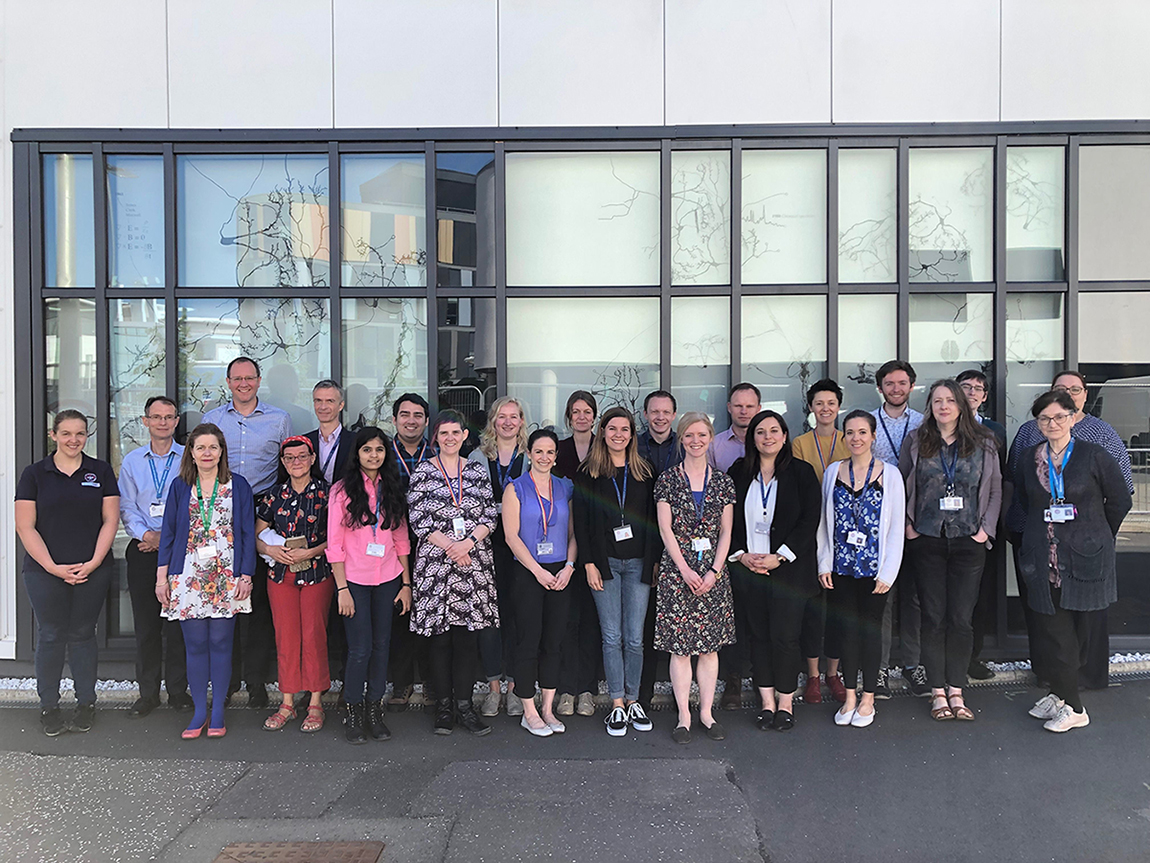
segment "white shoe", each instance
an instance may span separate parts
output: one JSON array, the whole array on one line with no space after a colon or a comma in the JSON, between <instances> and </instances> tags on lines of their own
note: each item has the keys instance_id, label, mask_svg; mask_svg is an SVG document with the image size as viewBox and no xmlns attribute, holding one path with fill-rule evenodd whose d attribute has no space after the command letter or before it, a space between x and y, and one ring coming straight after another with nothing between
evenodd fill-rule
<instances>
[{"instance_id":1,"label":"white shoe","mask_svg":"<svg viewBox=\"0 0 1150 863\"><path fill-rule=\"evenodd\" d=\"M1028 715L1037 719L1046 720L1054 719L1065 702L1052 693L1050 693L1038 700L1032 708L1028 711Z\"/></svg>"},{"instance_id":2,"label":"white shoe","mask_svg":"<svg viewBox=\"0 0 1150 863\"><path fill-rule=\"evenodd\" d=\"M547 737L555 733L552 727L546 724L541 728L533 728L528 722L525 715L521 720L521 726L534 736L541 737Z\"/></svg>"},{"instance_id":3,"label":"white shoe","mask_svg":"<svg viewBox=\"0 0 1150 863\"><path fill-rule=\"evenodd\" d=\"M856 709L851 719L850 723L853 727L860 728L866 727L873 723L877 710L872 710L872 713L868 715L863 715Z\"/></svg>"},{"instance_id":4,"label":"white shoe","mask_svg":"<svg viewBox=\"0 0 1150 863\"><path fill-rule=\"evenodd\" d=\"M554 734L560 734L565 733L566 729L565 724L562 722L557 720L554 722L548 722L547 725Z\"/></svg>"},{"instance_id":5,"label":"white shoe","mask_svg":"<svg viewBox=\"0 0 1150 863\"><path fill-rule=\"evenodd\" d=\"M609 735L620 737L626 734L628 726L627 714L623 707L615 706L611 711L605 721L606 728Z\"/></svg>"},{"instance_id":6,"label":"white shoe","mask_svg":"<svg viewBox=\"0 0 1150 863\"><path fill-rule=\"evenodd\" d=\"M834 715L834 721L837 726L847 726L851 725L857 711L853 709L848 713L844 714L843 711L846 708L840 708Z\"/></svg>"},{"instance_id":7,"label":"white shoe","mask_svg":"<svg viewBox=\"0 0 1150 863\"><path fill-rule=\"evenodd\" d=\"M1087 726L1090 721L1084 707L1081 712L1075 712L1070 705L1063 703L1055 717L1044 723L1044 729L1058 733L1065 732L1074 728Z\"/></svg>"},{"instance_id":8,"label":"white shoe","mask_svg":"<svg viewBox=\"0 0 1150 863\"><path fill-rule=\"evenodd\" d=\"M509 690L506 697L506 712L508 716L522 716L524 712L523 708L522 699Z\"/></svg>"},{"instance_id":9,"label":"white shoe","mask_svg":"<svg viewBox=\"0 0 1150 863\"><path fill-rule=\"evenodd\" d=\"M497 691L489 691L484 694L479 713L485 717L493 717L498 714L501 700L501 693Z\"/></svg>"},{"instance_id":10,"label":"white shoe","mask_svg":"<svg viewBox=\"0 0 1150 863\"><path fill-rule=\"evenodd\" d=\"M653 725L640 704L636 701L631 704L627 711L627 718L634 730L641 732L648 732L652 730Z\"/></svg>"}]
</instances>

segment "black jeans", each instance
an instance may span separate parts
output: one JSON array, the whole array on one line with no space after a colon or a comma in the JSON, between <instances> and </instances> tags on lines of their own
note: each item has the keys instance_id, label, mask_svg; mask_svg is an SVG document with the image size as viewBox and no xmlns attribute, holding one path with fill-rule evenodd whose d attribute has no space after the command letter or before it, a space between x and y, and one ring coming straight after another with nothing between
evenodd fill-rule
<instances>
[{"instance_id":1,"label":"black jeans","mask_svg":"<svg viewBox=\"0 0 1150 863\"><path fill-rule=\"evenodd\" d=\"M818 593L806 601L803 612L803 619L800 637L800 648L803 657L809 659L825 656L830 659L838 659L841 655L841 647L838 640L839 632L827 625L828 603L826 592L820 588Z\"/></svg>"},{"instance_id":2,"label":"black jeans","mask_svg":"<svg viewBox=\"0 0 1150 863\"><path fill-rule=\"evenodd\" d=\"M1069 611L1060 607L1061 588L1049 587L1055 611L1052 615L1035 612L1033 616L1034 622L1031 636L1043 658L1044 671L1048 676L1051 692L1068 703L1075 711L1082 711L1082 706L1079 691L1080 671L1084 649L1087 645L1092 634L1097 628L1100 618L1105 622L1105 610L1089 611Z\"/></svg>"},{"instance_id":3,"label":"black jeans","mask_svg":"<svg viewBox=\"0 0 1150 863\"><path fill-rule=\"evenodd\" d=\"M517 565L500 532L500 536L492 538L500 626L487 628L478 632L480 661L485 679L490 683L505 677L513 679L515 645L517 644L515 605L515 584L514 569Z\"/></svg>"},{"instance_id":4,"label":"black jeans","mask_svg":"<svg viewBox=\"0 0 1150 863\"><path fill-rule=\"evenodd\" d=\"M584 692L598 693L599 668L602 658L602 643L597 610L582 567L577 567L566 592L570 593L567 625L561 648L559 687L561 693L576 696Z\"/></svg>"},{"instance_id":5,"label":"black jeans","mask_svg":"<svg viewBox=\"0 0 1150 863\"><path fill-rule=\"evenodd\" d=\"M775 688L779 695L793 694L797 687L797 679L801 663L800 634L806 597L797 594L781 582L772 581L771 577L750 573L743 567L732 568L732 589L738 584L738 595L743 606L747 628L752 671L755 686L761 688Z\"/></svg>"},{"instance_id":6,"label":"black jeans","mask_svg":"<svg viewBox=\"0 0 1150 863\"><path fill-rule=\"evenodd\" d=\"M857 684L858 674L861 666L864 692L873 694L876 688L882 650L882 621L889 593L874 594L875 580L871 578L856 578L834 574L831 579L835 589L828 591L827 636L829 641L833 632L840 649L842 678L846 687L852 690Z\"/></svg>"},{"instance_id":7,"label":"black jeans","mask_svg":"<svg viewBox=\"0 0 1150 863\"><path fill-rule=\"evenodd\" d=\"M428 651L431 682L437 699L453 698L460 701L471 698L476 678L475 671L475 662L478 649L478 633L459 626L451 626L448 631L428 638Z\"/></svg>"},{"instance_id":8,"label":"black jeans","mask_svg":"<svg viewBox=\"0 0 1150 863\"><path fill-rule=\"evenodd\" d=\"M938 689L948 685L960 688L965 685L973 647L972 615L978 596L986 554L986 547L969 536L937 538L923 535L906 543L915 568L922 615L922 657L930 687Z\"/></svg>"},{"instance_id":9,"label":"black jeans","mask_svg":"<svg viewBox=\"0 0 1150 863\"><path fill-rule=\"evenodd\" d=\"M396 578L382 584L373 586L348 583L348 588L355 605L355 613L349 617L343 617L348 649L343 692L345 703L356 704L363 702L365 682L367 701L375 702L385 695L393 611L392 607L402 583L402 578Z\"/></svg>"},{"instance_id":10,"label":"black jeans","mask_svg":"<svg viewBox=\"0 0 1150 863\"><path fill-rule=\"evenodd\" d=\"M271 662L274 654L275 636L267 590L268 566L262 557L257 557L256 573L253 577L253 587L251 595L252 613L236 615L236 621L232 659L232 675L229 688L231 692L238 691L242 680L247 686L249 693L265 686L271 676Z\"/></svg>"},{"instance_id":11,"label":"black jeans","mask_svg":"<svg viewBox=\"0 0 1150 863\"><path fill-rule=\"evenodd\" d=\"M748 624L748 605L742 594L744 587L743 579L732 577L732 595L736 634L736 643L723 646L719 652L719 675L724 680L736 679L743 680L749 665L753 667L754 663L752 652L753 648L748 648L752 638ZM800 608L799 615L801 623L802 610Z\"/></svg>"},{"instance_id":12,"label":"black jeans","mask_svg":"<svg viewBox=\"0 0 1150 863\"><path fill-rule=\"evenodd\" d=\"M562 642L566 633L568 613L571 600L571 584L561 591L546 590L529 571L516 561L514 565L515 612L518 642L515 653L515 694L522 699L534 698L536 681L542 689L556 689L558 685ZM541 565L549 572L556 574L565 567L564 561Z\"/></svg>"},{"instance_id":13,"label":"black jeans","mask_svg":"<svg viewBox=\"0 0 1150 863\"><path fill-rule=\"evenodd\" d=\"M421 681L429 684L429 668L427 654L427 639L412 632L410 628L411 611L404 615L396 608L393 613L390 648L389 675L397 694L415 683L417 666Z\"/></svg>"},{"instance_id":14,"label":"black jeans","mask_svg":"<svg viewBox=\"0 0 1150 863\"><path fill-rule=\"evenodd\" d=\"M188 689L185 646L181 629L178 622L161 617L161 608L155 594L157 559L157 552L141 552L138 540L132 540L127 547L125 555L128 586L133 612L136 648L136 676L141 698L158 702L161 682L165 682L168 696L186 694Z\"/></svg>"}]
</instances>

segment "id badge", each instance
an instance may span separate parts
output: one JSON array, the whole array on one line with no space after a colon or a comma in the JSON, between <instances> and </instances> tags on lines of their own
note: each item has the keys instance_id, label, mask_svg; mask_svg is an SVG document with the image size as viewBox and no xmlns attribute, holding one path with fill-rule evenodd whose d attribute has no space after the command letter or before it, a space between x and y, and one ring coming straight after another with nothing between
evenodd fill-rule
<instances>
[{"instance_id":1,"label":"id badge","mask_svg":"<svg viewBox=\"0 0 1150 863\"><path fill-rule=\"evenodd\" d=\"M495 503L495 505L497 513L501 515L502 509L502 503L503 502L499 501Z\"/></svg>"},{"instance_id":2,"label":"id badge","mask_svg":"<svg viewBox=\"0 0 1150 863\"><path fill-rule=\"evenodd\" d=\"M386 549L385 544L379 543L371 542L367 544L366 551L366 555L374 557L381 558L385 557Z\"/></svg>"},{"instance_id":3,"label":"id badge","mask_svg":"<svg viewBox=\"0 0 1150 863\"><path fill-rule=\"evenodd\" d=\"M553 542L548 541L538 542L536 548L538 558L539 557L549 556L554 553L554 546Z\"/></svg>"},{"instance_id":4,"label":"id badge","mask_svg":"<svg viewBox=\"0 0 1150 863\"><path fill-rule=\"evenodd\" d=\"M703 537L701 538L692 538L691 543L691 547L693 551L700 552L708 551L712 548L710 538Z\"/></svg>"},{"instance_id":5,"label":"id badge","mask_svg":"<svg viewBox=\"0 0 1150 863\"><path fill-rule=\"evenodd\" d=\"M452 520L452 527L455 539L460 540L464 537L466 530L465 521L463 517L457 517Z\"/></svg>"},{"instance_id":6,"label":"id badge","mask_svg":"<svg viewBox=\"0 0 1150 863\"><path fill-rule=\"evenodd\" d=\"M1055 523L1066 523L1074 520L1076 515L1076 508L1072 505L1064 504L1062 505L1052 505L1047 511L1050 517L1046 520Z\"/></svg>"},{"instance_id":7,"label":"id badge","mask_svg":"<svg viewBox=\"0 0 1150 863\"><path fill-rule=\"evenodd\" d=\"M198 547L196 550L197 557L199 561L204 562L212 560L216 558L218 553L216 547L212 545Z\"/></svg>"},{"instance_id":8,"label":"id badge","mask_svg":"<svg viewBox=\"0 0 1150 863\"><path fill-rule=\"evenodd\" d=\"M959 496L950 496L941 498L939 501L940 510L945 511L961 511L963 508L963 497Z\"/></svg>"},{"instance_id":9,"label":"id badge","mask_svg":"<svg viewBox=\"0 0 1150 863\"><path fill-rule=\"evenodd\" d=\"M614 537L616 541L621 541L628 540L633 538L633 529L628 523L614 528Z\"/></svg>"},{"instance_id":10,"label":"id badge","mask_svg":"<svg viewBox=\"0 0 1150 863\"><path fill-rule=\"evenodd\" d=\"M848 544L861 548L865 546L867 541L866 536L863 532L856 530L848 531L847 540Z\"/></svg>"},{"instance_id":11,"label":"id badge","mask_svg":"<svg viewBox=\"0 0 1150 863\"><path fill-rule=\"evenodd\" d=\"M769 536L771 531L771 526L764 522L755 522L753 530L755 535L764 536Z\"/></svg>"},{"instance_id":12,"label":"id badge","mask_svg":"<svg viewBox=\"0 0 1150 863\"><path fill-rule=\"evenodd\" d=\"M165 504L162 502L155 502L151 504L150 503L149 512L150 517L155 518L162 518L165 511Z\"/></svg>"}]
</instances>

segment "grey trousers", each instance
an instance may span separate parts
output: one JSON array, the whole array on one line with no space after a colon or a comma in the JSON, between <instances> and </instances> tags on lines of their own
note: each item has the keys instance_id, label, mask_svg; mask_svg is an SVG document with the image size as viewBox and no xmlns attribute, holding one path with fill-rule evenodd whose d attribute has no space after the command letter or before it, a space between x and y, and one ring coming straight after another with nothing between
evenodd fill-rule
<instances>
[{"instance_id":1,"label":"grey trousers","mask_svg":"<svg viewBox=\"0 0 1150 863\"><path fill-rule=\"evenodd\" d=\"M913 567L904 561L885 607L882 622L882 652L880 668L891 668L890 658L892 641L893 608L898 603L900 622L900 638L902 666L907 668L919 665L921 660L921 613L917 585L914 581Z\"/></svg>"}]
</instances>

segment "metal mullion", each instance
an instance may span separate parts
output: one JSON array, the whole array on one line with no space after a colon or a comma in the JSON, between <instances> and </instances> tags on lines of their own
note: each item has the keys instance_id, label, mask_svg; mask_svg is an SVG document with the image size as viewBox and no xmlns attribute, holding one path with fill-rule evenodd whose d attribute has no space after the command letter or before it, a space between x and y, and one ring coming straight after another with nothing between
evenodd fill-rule
<instances>
[{"instance_id":1,"label":"metal mullion","mask_svg":"<svg viewBox=\"0 0 1150 863\"><path fill-rule=\"evenodd\" d=\"M995 419L1001 422L1006 416L1006 349L1007 251L1006 199L1007 191L1007 143L1005 137L999 137L995 151L993 209L995 294L993 325L994 393L993 410Z\"/></svg>"},{"instance_id":2,"label":"metal mullion","mask_svg":"<svg viewBox=\"0 0 1150 863\"><path fill-rule=\"evenodd\" d=\"M165 372L165 385L167 395L178 402L180 366L181 357L179 351L179 317L176 296L176 287L178 279L178 243L176 159L173 144L166 144L163 149L165 240L165 349L166 353ZM183 407L181 403L178 410L182 415Z\"/></svg>"},{"instance_id":3,"label":"metal mullion","mask_svg":"<svg viewBox=\"0 0 1150 863\"><path fill-rule=\"evenodd\" d=\"M26 143L13 144L13 174L14 342L15 356L31 357L31 368L28 374L15 374L14 379L15 424L14 433L15 468L30 464L36 459L37 442L45 438L43 410L36 403L42 400L44 377L42 315L37 313L43 306L38 289L40 285L33 280L34 239L39 232L39 192L34 193L40 172L33 166L39 159L35 145ZM26 659L33 650L33 612L21 579L14 577L15 591L15 650L17 659ZM24 549L17 535L13 560L21 559ZM9 572L15 574L16 566L10 562Z\"/></svg>"},{"instance_id":4,"label":"metal mullion","mask_svg":"<svg viewBox=\"0 0 1150 863\"><path fill-rule=\"evenodd\" d=\"M812 284L760 284L746 285L741 288L743 295L748 296L779 295L827 295L829 286L825 282Z\"/></svg>"},{"instance_id":5,"label":"metal mullion","mask_svg":"<svg viewBox=\"0 0 1150 863\"><path fill-rule=\"evenodd\" d=\"M242 287L234 286L180 286L178 292L180 298L197 299L239 299L272 297L290 299L327 299L330 295L329 288L322 286L291 288L270 285L265 287ZM378 291L373 295L378 296Z\"/></svg>"},{"instance_id":6,"label":"metal mullion","mask_svg":"<svg viewBox=\"0 0 1150 863\"><path fill-rule=\"evenodd\" d=\"M1100 134L1096 135L1089 135L1081 142L1087 146L1108 145L1143 145L1150 144L1150 134Z\"/></svg>"},{"instance_id":7,"label":"metal mullion","mask_svg":"<svg viewBox=\"0 0 1150 863\"><path fill-rule=\"evenodd\" d=\"M1069 135L1064 134L1060 135L1020 135L1008 136L1007 141L1008 146L1066 146L1069 139Z\"/></svg>"},{"instance_id":8,"label":"metal mullion","mask_svg":"<svg viewBox=\"0 0 1150 863\"><path fill-rule=\"evenodd\" d=\"M672 156L670 139L663 139L661 143L660 162L660 316L659 336L660 376L659 388L670 390L674 382L671 367L671 324L672 302L671 288L672 218L673 197L672 184Z\"/></svg>"},{"instance_id":9,"label":"metal mullion","mask_svg":"<svg viewBox=\"0 0 1150 863\"><path fill-rule=\"evenodd\" d=\"M342 200L341 167L339 148L337 142L329 142L328 149L329 188L328 207L329 301L329 321L331 334L330 367L331 378L344 384L343 363L343 330L341 292L342 284Z\"/></svg>"},{"instance_id":10,"label":"metal mullion","mask_svg":"<svg viewBox=\"0 0 1150 863\"><path fill-rule=\"evenodd\" d=\"M580 140L577 136L578 130L573 130L577 134L569 140L559 141L524 141L504 142L505 152L573 152L658 151L662 148L659 140Z\"/></svg>"},{"instance_id":11,"label":"metal mullion","mask_svg":"<svg viewBox=\"0 0 1150 863\"><path fill-rule=\"evenodd\" d=\"M721 285L703 285L683 284L681 285L672 285L670 289L670 293L672 297L683 296L719 296L726 297L730 296L730 286L725 284Z\"/></svg>"},{"instance_id":12,"label":"metal mullion","mask_svg":"<svg viewBox=\"0 0 1150 863\"><path fill-rule=\"evenodd\" d=\"M1075 135L1069 139L1066 162L1066 190L1067 194L1065 246L1066 250L1066 272L1067 280L1066 305L1064 317L1065 335L1065 365L1069 368L1077 368L1079 361L1078 319L1079 309L1079 171L1080 167L1079 138Z\"/></svg>"},{"instance_id":13,"label":"metal mullion","mask_svg":"<svg viewBox=\"0 0 1150 863\"><path fill-rule=\"evenodd\" d=\"M467 153L476 152L493 152L495 144L491 141L481 142L446 142L436 140L436 152L463 152Z\"/></svg>"},{"instance_id":14,"label":"metal mullion","mask_svg":"<svg viewBox=\"0 0 1150 863\"><path fill-rule=\"evenodd\" d=\"M1138 280L1117 280L1103 281L1095 281L1077 282L1078 292L1137 291L1145 291L1150 289L1150 282Z\"/></svg>"},{"instance_id":15,"label":"metal mullion","mask_svg":"<svg viewBox=\"0 0 1150 863\"><path fill-rule=\"evenodd\" d=\"M780 138L742 138L742 146L744 150L759 149L825 149L829 144L829 138L824 137Z\"/></svg>"},{"instance_id":16,"label":"metal mullion","mask_svg":"<svg viewBox=\"0 0 1150 863\"><path fill-rule=\"evenodd\" d=\"M336 143L336 146L340 154L349 155L372 154L400 154L417 155L421 150L420 142L415 141L407 142L388 142L380 141L373 142Z\"/></svg>"},{"instance_id":17,"label":"metal mullion","mask_svg":"<svg viewBox=\"0 0 1150 863\"><path fill-rule=\"evenodd\" d=\"M163 295L163 289L156 287L110 287L106 290L105 295L108 300L125 299L152 299L157 298L164 299Z\"/></svg>"},{"instance_id":18,"label":"metal mullion","mask_svg":"<svg viewBox=\"0 0 1150 863\"><path fill-rule=\"evenodd\" d=\"M175 143L175 153L182 155L296 155L321 155L327 152L327 145L321 142L314 143L301 141L294 143L264 142L260 143L252 143L241 141L228 141L216 143Z\"/></svg>"},{"instance_id":19,"label":"metal mullion","mask_svg":"<svg viewBox=\"0 0 1150 863\"><path fill-rule=\"evenodd\" d=\"M839 149L896 149L900 141L898 137L859 137L857 138L836 138L834 139Z\"/></svg>"},{"instance_id":20,"label":"metal mullion","mask_svg":"<svg viewBox=\"0 0 1150 863\"><path fill-rule=\"evenodd\" d=\"M427 297L428 293L426 288L412 287L387 287L386 292L387 299L414 298L419 299ZM341 289L340 294L341 298L380 298L383 287L367 287L357 286L355 287L345 287Z\"/></svg>"},{"instance_id":21,"label":"metal mullion","mask_svg":"<svg viewBox=\"0 0 1150 863\"><path fill-rule=\"evenodd\" d=\"M994 293L996 283L991 281L983 282L920 282L908 283L909 294L949 294L972 293Z\"/></svg>"},{"instance_id":22,"label":"metal mullion","mask_svg":"<svg viewBox=\"0 0 1150 863\"><path fill-rule=\"evenodd\" d=\"M91 149L93 169L93 190L95 279L96 395L97 456L106 461L110 460L111 445L110 422L110 332L109 310L106 295L108 280L108 240L106 168L102 144L96 142Z\"/></svg>"},{"instance_id":23,"label":"metal mullion","mask_svg":"<svg viewBox=\"0 0 1150 863\"><path fill-rule=\"evenodd\" d=\"M699 150L729 150L731 145L730 139L702 139L678 140L672 139L673 149L676 151Z\"/></svg>"},{"instance_id":24,"label":"metal mullion","mask_svg":"<svg viewBox=\"0 0 1150 863\"><path fill-rule=\"evenodd\" d=\"M950 136L940 135L928 137L909 136L903 140L912 148L987 148L995 146L996 137L988 136Z\"/></svg>"},{"instance_id":25,"label":"metal mullion","mask_svg":"<svg viewBox=\"0 0 1150 863\"><path fill-rule=\"evenodd\" d=\"M436 291L437 300L442 299L470 298L477 299L494 299L496 295L495 287L471 286L439 286Z\"/></svg>"},{"instance_id":26,"label":"metal mullion","mask_svg":"<svg viewBox=\"0 0 1150 863\"><path fill-rule=\"evenodd\" d=\"M613 298L623 295L633 297L659 297L663 294L659 286L568 286L518 286L505 288L505 296L517 298L585 297ZM497 287L496 297L500 295Z\"/></svg>"},{"instance_id":27,"label":"metal mullion","mask_svg":"<svg viewBox=\"0 0 1150 863\"><path fill-rule=\"evenodd\" d=\"M900 139L898 147L897 176L897 226L896 263L898 282L897 317L896 326L896 352L899 359L909 358L909 297L910 291L909 270L909 139Z\"/></svg>"},{"instance_id":28,"label":"metal mullion","mask_svg":"<svg viewBox=\"0 0 1150 863\"><path fill-rule=\"evenodd\" d=\"M53 298L68 299L94 299L94 288L73 288L43 287L38 290L41 300L45 300Z\"/></svg>"},{"instance_id":29,"label":"metal mullion","mask_svg":"<svg viewBox=\"0 0 1150 863\"><path fill-rule=\"evenodd\" d=\"M839 355L838 335L839 327L839 266L838 243L839 203L838 197L839 173L837 141L831 140L828 145L826 161L827 166L826 201L826 266L827 288L826 315L826 377L837 378Z\"/></svg>"},{"instance_id":30,"label":"metal mullion","mask_svg":"<svg viewBox=\"0 0 1150 863\"><path fill-rule=\"evenodd\" d=\"M436 181L437 171L435 149L435 142L429 140L424 143L425 173L425 212L426 274L426 352L428 395L432 411L438 414L439 406L438 345L438 308L436 292L438 279L438 228L436 204Z\"/></svg>"},{"instance_id":31,"label":"metal mullion","mask_svg":"<svg viewBox=\"0 0 1150 863\"><path fill-rule=\"evenodd\" d=\"M506 271L506 151L503 141L496 141L494 151L495 211L494 215L495 253L495 330L496 352L496 392L504 394L508 392L507 350L506 344L507 328L507 303L508 293Z\"/></svg>"},{"instance_id":32,"label":"metal mullion","mask_svg":"<svg viewBox=\"0 0 1150 863\"><path fill-rule=\"evenodd\" d=\"M161 155L164 151L164 145L156 143L144 143L116 142L103 142L103 148L106 155Z\"/></svg>"},{"instance_id":33,"label":"metal mullion","mask_svg":"<svg viewBox=\"0 0 1150 863\"><path fill-rule=\"evenodd\" d=\"M883 295L898 294L898 283L840 283L838 286L839 295L847 294L858 295L862 294L871 295Z\"/></svg>"},{"instance_id":34,"label":"metal mullion","mask_svg":"<svg viewBox=\"0 0 1150 863\"><path fill-rule=\"evenodd\" d=\"M741 269L742 259L741 236L742 186L742 139L734 138L731 143L730 170L731 182L730 271L730 308L729 359L730 365L728 388L742 379L741 324L742 304L742 288Z\"/></svg>"},{"instance_id":35,"label":"metal mullion","mask_svg":"<svg viewBox=\"0 0 1150 863\"><path fill-rule=\"evenodd\" d=\"M1053 281L1049 282L1007 282L1009 292L1065 292L1067 284L1065 281ZM1150 287L1149 283L1146 287Z\"/></svg>"}]
</instances>

